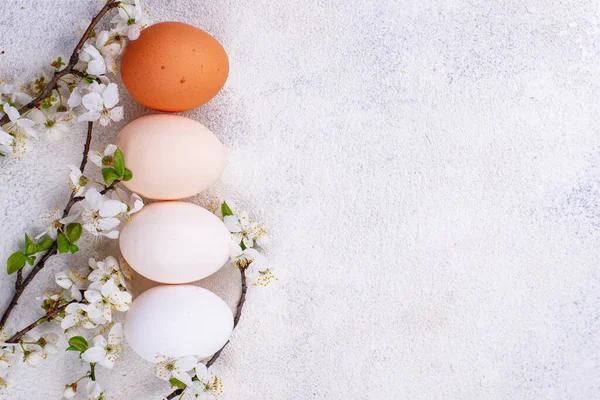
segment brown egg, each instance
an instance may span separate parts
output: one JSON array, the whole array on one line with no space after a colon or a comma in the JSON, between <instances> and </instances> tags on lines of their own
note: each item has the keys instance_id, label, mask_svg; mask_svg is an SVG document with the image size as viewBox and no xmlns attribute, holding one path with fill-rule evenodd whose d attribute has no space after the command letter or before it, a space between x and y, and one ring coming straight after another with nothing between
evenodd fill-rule
<instances>
[{"instance_id":1,"label":"brown egg","mask_svg":"<svg viewBox=\"0 0 600 400\"><path fill-rule=\"evenodd\" d=\"M144 29L137 40L129 42L121 59L121 74L124 85L135 100L149 108L160 111L177 112L189 110L204 104L213 98L224 86L229 70L228 58L221 44L209 34L193 26L178 22L162 22Z\"/></svg>"}]
</instances>

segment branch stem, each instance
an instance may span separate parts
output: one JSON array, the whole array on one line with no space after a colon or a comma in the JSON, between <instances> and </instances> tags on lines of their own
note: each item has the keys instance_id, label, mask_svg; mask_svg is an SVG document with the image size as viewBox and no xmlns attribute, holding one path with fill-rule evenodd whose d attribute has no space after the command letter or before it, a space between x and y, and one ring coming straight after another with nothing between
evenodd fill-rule
<instances>
[{"instance_id":1,"label":"branch stem","mask_svg":"<svg viewBox=\"0 0 600 400\"><path fill-rule=\"evenodd\" d=\"M68 305L75 301L70 302L62 305L48 312L43 316L37 320L21 330L13 335L13 336L6 340L6 343L15 343L13 344L19 343L20 339L26 334L38 326L42 323L48 321L52 319L62 312Z\"/></svg>"},{"instance_id":2,"label":"branch stem","mask_svg":"<svg viewBox=\"0 0 600 400\"><path fill-rule=\"evenodd\" d=\"M17 281L15 285L15 292L13 295L7 308L0 319L0 331L3 330L11 314L18 303L19 298L38 273L44 268L47 260L51 257L56 254L58 249L57 242L55 241L50 249L45 253L27 276L23 280L23 271L22 269L17 272ZM82 156L82 160L80 165L80 169L82 172L87 163L88 155L93 135L93 122L89 122L87 132L86 139ZM76 198L72 192L62 214L61 219L68 215L73 205L82 198Z\"/></svg>"},{"instance_id":3,"label":"branch stem","mask_svg":"<svg viewBox=\"0 0 600 400\"><path fill-rule=\"evenodd\" d=\"M70 74L80 76L81 72L76 70L75 67L79 60L79 54L85 43L89 38L90 34L99 22L108 11L119 6L121 1L113 0L109 0L92 20L90 24L80 39L73 51L70 57L69 62L64 69L55 72L51 79L38 96L28 103L22 106L18 111L22 114L36 107L45 99L50 95L52 91L56 89L58 82L62 77ZM8 115L4 115L0 120L0 126L10 122Z\"/></svg>"}]
</instances>

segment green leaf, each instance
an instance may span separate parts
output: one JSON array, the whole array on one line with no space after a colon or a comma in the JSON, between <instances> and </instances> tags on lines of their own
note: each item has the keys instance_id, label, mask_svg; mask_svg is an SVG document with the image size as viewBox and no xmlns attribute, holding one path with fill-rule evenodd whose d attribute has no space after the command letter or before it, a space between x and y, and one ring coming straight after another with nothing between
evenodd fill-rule
<instances>
[{"instance_id":1,"label":"green leaf","mask_svg":"<svg viewBox=\"0 0 600 400\"><path fill-rule=\"evenodd\" d=\"M86 351L88 348L88 343L86 339L81 336L76 336L71 338L68 342L70 346L66 349L68 350L72 350L82 352Z\"/></svg>"},{"instance_id":2,"label":"green leaf","mask_svg":"<svg viewBox=\"0 0 600 400\"><path fill-rule=\"evenodd\" d=\"M127 169L125 169L125 170L122 177L123 181L127 181L131 180L133 176L131 171Z\"/></svg>"},{"instance_id":3,"label":"green leaf","mask_svg":"<svg viewBox=\"0 0 600 400\"><path fill-rule=\"evenodd\" d=\"M73 254L79 250L79 247L76 245L72 244L71 246L70 244L69 250L71 253L72 254Z\"/></svg>"},{"instance_id":4,"label":"green leaf","mask_svg":"<svg viewBox=\"0 0 600 400\"><path fill-rule=\"evenodd\" d=\"M111 183L116 180L120 178L120 174L119 174L112 168L103 168L102 171L102 175L106 183Z\"/></svg>"},{"instance_id":5,"label":"green leaf","mask_svg":"<svg viewBox=\"0 0 600 400\"><path fill-rule=\"evenodd\" d=\"M223 217L228 216L234 215L233 211L230 208L226 202L225 201L222 203L221 210Z\"/></svg>"},{"instance_id":6,"label":"green leaf","mask_svg":"<svg viewBox=\"0 0 600 400\"><path fill-rule=\"evenodd\" d=\"M35 256L31 256L27 257L27 263L31 266L33 266L34 263L36 258Z\"/></svg>"},{"instance_id":7,"label":"green leaf","mask_svg":"<svg viewBox=\"0 0 600 400\"><path fill-rule=\"evenodd\" d=\"M25 235L25 255L28 256L41 252L47 251L51 248L54 242L51 238L47 238L37 243L32 242L26 233Z\"/></svg>"},{"instance_id":8,"label":"green leaf","mask_svg":"<svg viewBox=\"0 0 600 400\"><path fill-rule=\"evenodd\" d=\"M40 252L47 251L51 248L55 241L50 238L47 238L37 243L37 252Z\"/></svg>"},{"instance_id":9,"label":"green leaf","mask_svg":"<svg viewBox=\"0 0 600 400\"><path fill-rule=\"evenodd\" d=\"M35 242L34 244L26 233L25 235L25 255L31 255L36 253L36 247Z\"/></svg>"},{"instance_id":10,"label":"green leaf","mask_svg":"<svg viewBox=\"0 0 600 400\"><path fill-rule=\"evenodd\" d=\"M67 226L66 233L67 237L71 243L74 243L78 241L82 234L82 227L80 223L72 223Z\"/></svg>"},{"instance_id":11,"label":"green leaf","mask_svg":"<svg viewBox=\"0 0 600 400\"><path fill-rule=\"evenodd\" d=\"M12 274L23 268L27 260L27 256L21 252L17 251L10 256L7 261L7 272L8 274Z\"/></svg>"},{"instance_id":12,"label":"green leaf","mask_svg":"<svg viewBox=\"0 0 600 400\"><path fill-rule=\"evenodd\" d=\"M69 240L66 236L61 233L61 234L58 235L57 239L58 249L61 254L68 252L70 249L71 244Z\"/></svg>"},{"instance_id":13,"label":"green leaf","mask_svg":"<svg viewBox=\"0 0 600 400\"><path fill-rule=\"evenodd\" d=\"M180 389L184 389L188 386L186 384L179 380L175 378L170 378L169 381L171 385L171 387Z\"/></svg>"},{"instance_id":14,"label":"green leaf","mask_svg":"<svg viewBox=\"0 0 600 400\"><path fill-rule=\"evenodd\" d=\"M117 149L114 154L113 157L113 163L114 169L119 176L120 177L122 177L125 171L124 160L123 154L120 149Z\"/></svg>"}]
</instances>

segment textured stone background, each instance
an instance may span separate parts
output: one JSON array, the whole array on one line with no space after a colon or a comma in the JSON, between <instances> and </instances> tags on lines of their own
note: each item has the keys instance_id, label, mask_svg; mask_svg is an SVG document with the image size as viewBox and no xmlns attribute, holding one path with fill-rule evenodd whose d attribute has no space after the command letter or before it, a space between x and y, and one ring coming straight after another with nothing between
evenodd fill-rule
<instances>
[{"instance_id":1,"label":"textured stone background","mask_svg":"<svg viewBox=\"0 0 600 400\"><path fill-rule=\"evenodd\" d=\"M223 92L208 105L186 114L212 128L230 151L230 164L219 184L205 196L191 200L203 205L211 196L226 195L267 225L273 241L267 252L280 278L274 286L251 291L245 314L216 370L226 380L224 399L600 399L600 282L598 242L600 235L600 137L599 133L600 55L599 5L591 1L510 0L248 1L147 0L153 21L176 20L198 25L220 40L230 55L231 75ZM0 160L0 259L5 259L19 244L23 232L37 233L44 213L65 201L66 165L78 161L83 140L80 127L61 143L38 143L37 149L20 161ZM10 79L30 77L55 55L67 55L76 40L75 23L95 13L97 1L12 0L0 3L0 76ZM35 370L22 367L13 371L8 398L34 400L59 399L63 384L76 378L84 368L73 354L53 358ZM151 368L129 350L119 369L99 373L117 399L146 400L168 392L167 385L153 377ZM51 276L61 268L84 262L89 254L108 255L114 246L94 247L75 257L56 257L20 307L14 322L24 323L38 314L36 297L51 286ZM94 148L110 142L123 124L147 112L122 92L127 121L97 133ZM233 271L226 268L206 284L233 304L238 292ZM7 301L14 279L0 276L0 304Z\"/></svg>"}]
</instances>

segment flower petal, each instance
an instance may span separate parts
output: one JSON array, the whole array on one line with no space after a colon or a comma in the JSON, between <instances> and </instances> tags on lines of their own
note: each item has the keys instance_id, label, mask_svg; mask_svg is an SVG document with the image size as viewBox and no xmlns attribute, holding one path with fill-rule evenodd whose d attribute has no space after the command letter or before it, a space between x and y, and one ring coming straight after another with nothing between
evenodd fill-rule
<instances>
[{"instance_id":1,"label":"flower petal","mask_svg":"<svg viewBox=\"0 0 600 400\"><path fill-rule=\"evenodd\" d=\"M127 205L118 200L105 200L99 210L100 212L100 216L104 218L109 217L114 217L119 214L127 211Z\"/></svg>"},{"instance_id":2,"label":"flower petal","mask_svg":"<svg viewBox=\"0 0 600 400\"><path fill-rule=\"evenodd\" d=\"M97 59L91 60L88 64L86 71L88 74L93 75L102 75L106 73L106 64L103 58L101 59Z\"/></svg>"},{"instance_id":3,"label":"flower petal","mask_svg":"<svg viewBox=\"0 0 600 400\"><path fill-rule=\"evenodd\" d=\"M117 146L113 144L108 144L104 152L104 156L113 156L117 149Z\"/></svg>"},{"instance_id":4,"label":"flower petal","mask_svg":"<svg viewBox=\"0 0 600 400\"><path fill-rule=\"evenodd\" d=\"M76 316L73 314L69 314L65 316L65 317L61 322L61 328L65 330L70 328L76 325L78 320Z\"/></svg>"},{"instance_id":5,"label":"flower petal","mask_svg":"<svg viewBox=\"0 0 600 400\"><path fill-rule=\"evenodd\" d=\"M172 372L173 377L177 379L182 382L188 386L192 386L192 380L190 376L187 372L180 370L176 370Z\"/></svg>"},{"instance_id":6,"label":"flower petal","mask_svg":"<svg viewBox=\"0 0 600 400\"><path fill-rule=\"evenodd\" d=\"M86 193L85 200L87 204L88 204L90 209L95 210L100 210L101 206L103 205L104 197L97 189L93 188Z\"/></svg>"},{"instance_id":7,"label":"flower petal","mask_svg":"<svg viewBox=\"0 0 600 400\"><path fill-rule=\"evenodd\" d=\"M108 339L108 343L113 344L118 344L122 342L124 335L123 329L123 325L120 323L116 323L111 329L109 333Z\"/></svg>"},{"instance_id":8,"label":"flower petal","mask_svg":"<svg viewBox=\"0 0 600 400\"><path fill-rule=\"evenodd\" d=\"M81 93L79 88L75 88L71 94L69 98L67 103L70 108L72 108L76 107L80 105L82 101L82 98Z\"/></svg>"},{"instance_id":9,"label":"flower petal","mask_svg":"<svg viewBox=\"0 0 600 400\"><path fill-rule=\"evenodd\" d=\"M198 362L197 358L193 356L186 356L181 358L176 361L175 365L183 371L189 371L193 369L194 369Z\"/></svg>"},{"instance_id":10,"label":"flower petal","mask_svg":"<svg viewBox=\"0 0 600 400\"><path fill-rule=\"evenodd\" d=\"M104 102L102 97L99 93L95 92L91 92L82 97L82 103L88 110L93 111L101 111L104 107Z\"/></svg>"},{"instance_id":11,"label":"flower petal","mask_svg":"<svg viewBox=\"0 0 600 400\"><path fill-rule=\"evenodd\" d=\"M93 399L99 397L102 391L100 385L96 382L94 381L90 381L86 386L86 391L88 398L92 398Z\"/></svg>"},{"instance_id":12,"label":"flower petal","mask_svg":"<svg viewBox=\"0 0 600 400\"><path fill-rule=\"evenodd\" d=\"M103 347L91 347L82 354L82 359L88 362L93 362L95 363L100 361L105 358L106 353Z\"/></svg>"},{"instance_id":13,"label":"flower petal","mask_svg":"<svg viewBox=\"0 0 600 400\"><path fill-rule=\"evenodd\" d=\"M11 106L7 103L5 103L3 107L4 112L9 116L9 118L12 122L16 122L20 117L20 115L17 109L16 108Z\"/></svg>"},{"instance_id":14,"label":"flower petal","mask_svg":"<svg viewBox=\"0 0 600 400\"><path fill-rule=\"evenodd\" d=\"M229 230L230 232L235 233L243 231L241 225L240 221L237 216L233 216L229 215L231 216L225 216L224 219L224 223Z\"/></svg>"},{"instance_id":15,"label":"flower petal","mask_svg":"<svg viewBox=\"0 0 600 400\"><path fill-rule=\"evenodd\" d=\"M105 90L102 95L104 102L104 106L109 109L114 107L118 102L119 101L118 86L114 83L110 83Z\"/></svg>"},{"instance_id":16,"label":"flower petal","mask_svg":"<svg viewBox=\"0 0 600 400\"><path fill-rule=\"evenodd\" d=\"M118 226L120 222L119 219L115 218L104 218L98 221L98 227L101 231L106 232L113 230L114 228Z\"/></svg>"},{"instance_id":17,"label":"flower petal","mask_svg":"<svg viewBox=\"0 0 600 400\"><path fill-rule=\"evenodd\" d=\"M117 107L116 107L110 111L109 115L111 120L115 122L119 122L120 121L124 118L124 114L123 107L121 106Z\"/></svg>"},{"instance_id":18,"label":"flower petal","mask_svg":"<svg viewBox=\"0 0 600 400\"><path fill-rule=\"evenodd\" d=\"M86 290L84 294L85 298L92 304L94 304L98 303L102 301L102 297L101 293L95 290Z\"/></svg>"}]
</instances>

